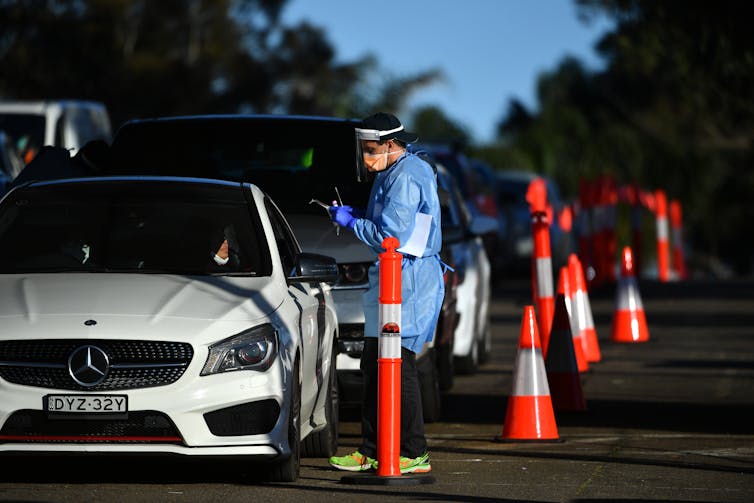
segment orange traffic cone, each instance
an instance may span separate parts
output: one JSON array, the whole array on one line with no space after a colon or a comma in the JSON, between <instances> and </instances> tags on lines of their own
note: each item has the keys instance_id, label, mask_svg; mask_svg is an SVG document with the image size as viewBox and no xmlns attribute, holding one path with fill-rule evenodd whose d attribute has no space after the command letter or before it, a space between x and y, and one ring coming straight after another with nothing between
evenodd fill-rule
<instances>
[{"instance_id":1,"label":"orange traffic cone","mask_svg":"<svg viewBox=\"0 0 754 503\"><path fill-rule=\"evenodd\" d=\"M560 291L557 295L555 302L555 310L548 351L545 360L546 371L554 410L559 411L582 411L586 408L576 356L566 302L564 294ZM565 275L568 270L562 266L560 274Z\"/></svg>"},{"instance_id":2,"label":"orange traffic cone","mask_svg":"<svg viewBox=\"0 0 754 503\"><path fill-rule=\"evenodd\" d=\"M501 439L511 441L553 441L559 438L542 355L539 334L533 305L527 305L524 309L520 334L519 345L513 377L513 389L508 401Z\"/></svg>"},{"instance_id":3,"label":"orange traffic cone","mask_svg":"<svg viewBox=\"0 0 754 503\"><path fill-rule=\"evenodd\" d=\"M574 311L574 304L573 293L571 287L569 270L568 266L562 266L560 271L558 285L558 294L562 293L565 299L570 325L577 365L580 373L589 370L589 364L586 358L584 350L585 344L582 339L582 335L576 322L576 317Z\"/></svg>"},{"instance_id":4,"label":"orange traffic cone","mask_svg":"<svg viewBox=\"0 0 754 503\"><path fill-rule=\"evenodd\" d=\"M588 363L601 361L601 352L599 346L596 330L594 324L591 307L586 287L586 280L581 263L576 254L572 253L569 257L568 267L572 293L572 309L571 313L580 332L580 337L583 345L584 355Z\"/></svg>"},{"instance_id":5,"label":"orange traffic cone","mask_svg":"<svg viewBox=\"0 0 754 503\"><path fill-rule=\"evenodd\" d=\"M623 248L621 277L618 281L616 299L616 310L613 316L611 338L613 342L628 343L645 342L649 340L649 333L642 303L633 269L633 260L631 248L627 246Z\"/></svg>"}]
</instances>

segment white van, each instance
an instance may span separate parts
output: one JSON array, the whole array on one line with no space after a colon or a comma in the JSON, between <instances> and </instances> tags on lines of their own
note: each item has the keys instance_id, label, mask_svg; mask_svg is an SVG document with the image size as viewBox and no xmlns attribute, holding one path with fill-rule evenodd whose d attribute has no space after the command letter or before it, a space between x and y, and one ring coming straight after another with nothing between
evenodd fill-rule
<instances>
[{"instance_id":1,"label":"white van","mask_svg":"<svg viewBox=\"0 0 754 503\"><path fill-rule=\"evenodd\" d=\"M4 131L11 139L20 156L27 163L42 146L51 145L68 149L72 157L81 146L92 140L101 139L110 142L112 135L110 119L105 105L100 102L81 100L53 100L49 101L0 101L0 131Z\"/></svg>"}]
</instances>

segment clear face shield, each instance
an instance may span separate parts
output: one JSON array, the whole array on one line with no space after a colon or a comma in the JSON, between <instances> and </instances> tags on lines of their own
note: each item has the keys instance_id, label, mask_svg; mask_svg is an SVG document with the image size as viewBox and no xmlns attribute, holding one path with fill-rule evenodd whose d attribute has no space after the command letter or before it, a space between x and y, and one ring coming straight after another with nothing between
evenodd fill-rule
<instances>
[{"instance_id":1,"label":"clear face shield","mask_svg":"<svg viewBox=\"0 0 754 503\"><path fill-rule=\"evenodd\" d=\"M404 130L403 125L397 128L389 130L366 129L360 128L355 128L356 149L358 158L357 177L359 181L363 181L367 179L368 170L365 159L362 142L365 141L375 141L379 142L384 140L385 136Z\"/></svg>"}]
</instances>

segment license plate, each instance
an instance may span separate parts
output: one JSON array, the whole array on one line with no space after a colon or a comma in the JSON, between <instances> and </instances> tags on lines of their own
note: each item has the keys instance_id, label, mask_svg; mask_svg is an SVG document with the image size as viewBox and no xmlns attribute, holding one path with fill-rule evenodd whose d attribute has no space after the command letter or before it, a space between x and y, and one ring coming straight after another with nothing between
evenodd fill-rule
<instances>
[{"instance_id":1,"label":"license plate","mask_svg":"<svg viewBox=\"0 0 754 503\"><path fill-rule=\"evenodd\" d=\"M48 395L43 398L43 406L45 410L49 412L76 413L124 413L128 411L128 399L127 395Z\"/></svg>"}]
</instances>

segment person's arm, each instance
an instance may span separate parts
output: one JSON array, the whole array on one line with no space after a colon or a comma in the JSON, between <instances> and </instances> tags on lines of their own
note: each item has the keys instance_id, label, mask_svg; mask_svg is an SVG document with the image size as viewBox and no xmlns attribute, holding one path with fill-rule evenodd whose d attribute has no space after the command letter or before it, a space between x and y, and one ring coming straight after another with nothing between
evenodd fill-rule
<instances>
[{"instance_id":1,"label":"person's arm","mask_svg":"<svg viewBox=\"0 0 754 503\"><path fill-rule=\"evenodd\" d=\"M366 244L375 250L382 251L382 242L384 238L389 236L396 237L402 245L409 238L413 230L416 214L421 196L420 190L412 176L405 172L401 172L393 179L389 181L385 189L384 203L381 213L375 216L375 222L364 218L355 220L353 227L354 234Z\"/></svg>"},{"instance_id":2,"label":"person's arm","mask_svg":"<svg viewBox=\"0 0 754 503\"><path fill-rule=\"evenodd\" d=\"M228 242L226 238L221 244L218 250L214 254L212 258L217 265L226 265L229 260L229 251Z\"/></svg>"}]
</instances>

